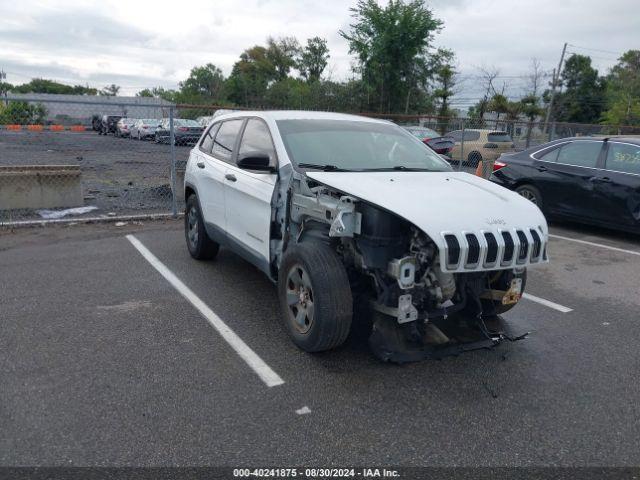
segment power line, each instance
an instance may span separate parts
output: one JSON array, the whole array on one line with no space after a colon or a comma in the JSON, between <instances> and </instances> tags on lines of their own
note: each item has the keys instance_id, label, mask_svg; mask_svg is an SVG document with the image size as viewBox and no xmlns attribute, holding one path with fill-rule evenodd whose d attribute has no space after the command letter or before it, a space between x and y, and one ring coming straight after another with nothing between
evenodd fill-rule
<instances>
[{"instance_id":1,"label":"power line","mask_svg":"<svg viewBox=\"0 0 640 480\"><path fill-rule=\"evenodd\" d=\"M618 52L615 52L607 50L591 48L587 47L583 47L572 44L568 44L569 46L580 49L585 50L597 51L597 52L614 54L614 55L618 56L622 56L622 53Z\"/></svg>"}]
</instances>

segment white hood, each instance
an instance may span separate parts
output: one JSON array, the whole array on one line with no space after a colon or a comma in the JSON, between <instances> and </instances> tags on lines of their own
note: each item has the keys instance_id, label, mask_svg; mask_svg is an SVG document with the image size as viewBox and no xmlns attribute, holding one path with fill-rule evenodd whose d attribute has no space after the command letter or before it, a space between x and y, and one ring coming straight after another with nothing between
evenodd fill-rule
<instances>
[{"instance_id":1,"label":"white hood","mask_svg":"<svg viewBox=\"0 0 640 480\"><path fill-rule=\"evenodd\" d=\"M321 183L396 214L422 230L444 251L445 244L443 235L450 232L459 236L466 232L478 233L520 229L527 230L533 228L542 232L546 244L548 231L545 218L537 206L515 193L482 178L463 172L325 172L307 171L306 176ZM467 243L462 237L461 243Z\"/></svg>"}]
</instances>

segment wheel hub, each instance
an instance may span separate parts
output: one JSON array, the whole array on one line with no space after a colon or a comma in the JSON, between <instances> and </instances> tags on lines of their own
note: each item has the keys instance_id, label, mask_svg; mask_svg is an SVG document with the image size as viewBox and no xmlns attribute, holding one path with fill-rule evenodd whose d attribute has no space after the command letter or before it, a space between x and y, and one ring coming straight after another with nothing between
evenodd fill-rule
<instances>
[{"instance_id":1,"label":"wheel hub","mask_svg":"<svg viewBox=\"0 0 640 480\"><path fill-rule=\"evenodd\" d=\"M310 329L313 322L314 305L313 302L313 293L308 275L301 266L297 265L290 269L287 278L287 292L288 316L290 321L296 330L300 333L307 333Z\"/></svg>"}]
</instances>

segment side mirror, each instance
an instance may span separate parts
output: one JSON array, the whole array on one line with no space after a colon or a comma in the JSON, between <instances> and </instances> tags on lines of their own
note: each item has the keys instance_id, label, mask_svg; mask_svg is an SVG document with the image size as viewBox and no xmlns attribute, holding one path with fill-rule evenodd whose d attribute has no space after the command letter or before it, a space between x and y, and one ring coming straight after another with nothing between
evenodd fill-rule
<instances>
[{"instance_id":1,"label":"side mirror","mask_svg":"<svg viewBox=\"0 0 640 480\"><path fill-rule=\"evenodd\" d=\"M269 155L263 152L253 151L254 152L249 152L239 155L236 163L238 167L242 169L269 172L274 172L276 169L271 163Z\"/></svg>"}]
</instances>

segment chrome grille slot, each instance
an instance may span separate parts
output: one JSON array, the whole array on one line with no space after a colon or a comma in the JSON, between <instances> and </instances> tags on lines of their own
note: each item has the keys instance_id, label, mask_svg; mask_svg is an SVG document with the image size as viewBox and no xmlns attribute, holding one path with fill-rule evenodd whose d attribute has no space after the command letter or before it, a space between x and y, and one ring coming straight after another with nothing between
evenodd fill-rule
<instances>
[{"instance_id":1,"label":"chrome grille slot","mask_svg":"<svg viewBox=\"0 0 640 480\"><path fill-rule=\"evenodd\" d=\"M487 245L487 251L485 261L485 265L490 265L494 264L497 260L498 256L498 243L494 234L489 232L485 232L484 235Z\"/></svg>"},{"instance_id":2,"label":"chrome grille slot","mask_svg":"<svg viewBox=\"0 0 640 480\"><path fill-rule=\"evenodd\" d=\"M537 259L539 258L541 253L542 241L539 234L538 233L535 229L530 229L530 233L533 240L533 249L531 255L531 260Z\"/></svg>"},{"instance_id":3,"label":"chrome grille slot","mask_svg":"<svg viewBox=\"0 0 640 480\"><path fill-rule=\"evenodd\" d=\"M505 245L503 257L502 262L504 264L508 264L513 262L514 250L515 245L512 237L510 233L506 231L502 231L501 234L503 238Z\"/></svg>"},{"instance_id":4,"label":"chrome grille slot","mask_svg":"<svg viewBox=\"0 0 640 480\"><path fill-rule=\"evenodd\" d=\"M456 236L452 234L448 234L444 236L444 238L447 245L447 266L452 267L456 267L460 260L460 254L461 250L460 248L460 244Z\"/></svg>"},{"instance_id":5,"label":"chrome grille slot","mask_svg":"<svg viewBox=\"0 0 640 480\"><path fill-rule=\"evenodd\" d=\"M468 232L465 236L468 244L468 248L467 257L465 265L468 266L473 266L478 264L480 256L480 244L476 235Z\"/></svg>"},{"instance_id":6,"label":"chrome grille slot","mask_svg":"<svg viewBox=\"0 0 640 480\"><path fill-rule=\"evenodd\" d=\"M520 246L519 246L517 259L518 263L522 263L526 261L529 247L529 242L525 232L521 230L517 230L516 233L518 237Z\"/></svg>"}]
</instances>

